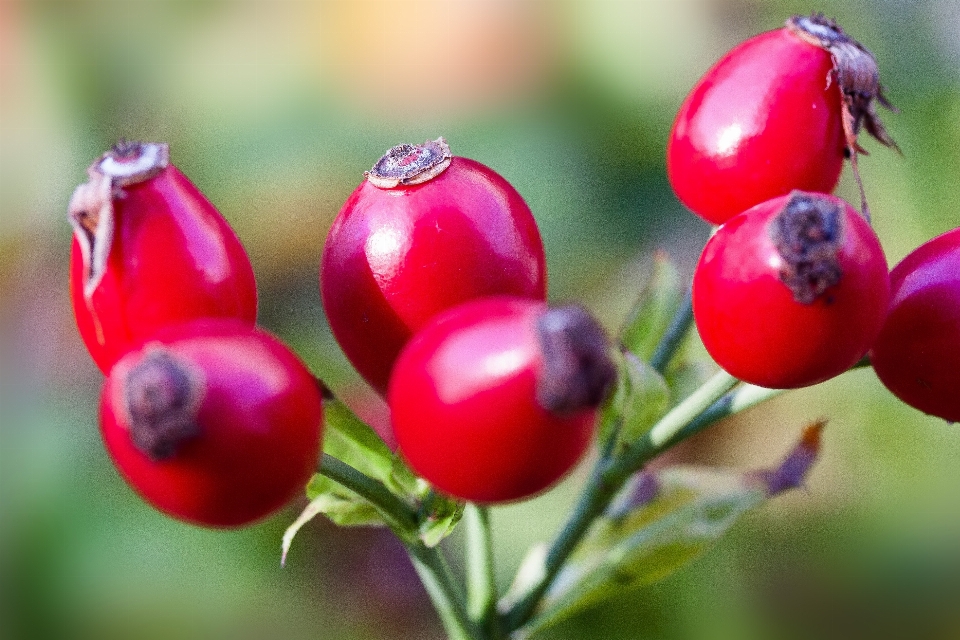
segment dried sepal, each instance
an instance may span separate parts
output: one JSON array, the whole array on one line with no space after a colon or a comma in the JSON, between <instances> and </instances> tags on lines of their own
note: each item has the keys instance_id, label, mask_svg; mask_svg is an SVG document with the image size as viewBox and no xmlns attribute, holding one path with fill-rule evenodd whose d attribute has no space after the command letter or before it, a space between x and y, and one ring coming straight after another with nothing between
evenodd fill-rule
<instances>
[{"instance_id":1,"label":"dried sepal","mask_svg":"<svg viewBox=\"0 0 960 640\"><path fill-rule=\"evenodd\" d=\"M93 162L87 170L89 180L75 188L68 207L68 218L79 246L83 263L83 294L88 303L103 277L113 241L115 224L113 201L123 195L122 188L145 181L155 176L169 165L169 149L167 144L121 140L116 145Z\"/></svg>"},{"instance_id":2,"label":"dried sepal","mask_svg":"<svg viewBox=\"0 0 960 640\"><path fill-rule=\"evenodd\" d=\"M419 145L406 143L394 146L385 153L370 170L364 173L367 180L376 187L384 189L421 184L430 180L439 175L450 165L452 159L451 150L442 136L433 141L427 141Z\"/></svg>"}]
</instances>

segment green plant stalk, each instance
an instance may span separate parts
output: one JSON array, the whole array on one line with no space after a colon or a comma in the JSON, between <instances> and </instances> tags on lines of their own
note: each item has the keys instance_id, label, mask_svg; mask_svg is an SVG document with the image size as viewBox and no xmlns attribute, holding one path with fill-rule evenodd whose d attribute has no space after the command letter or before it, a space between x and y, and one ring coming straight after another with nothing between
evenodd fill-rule
<instances>
[{"instance_id":1,"label":"green plant stalk","mask_svg":"<svg viewBox=\"0 0 960 640\"><path fill-rule=\"evenodd\" d=\"M319 472L358 494L374 505L387 521L389 526L406 547L414 566L430 597L451 640L488 640L486 636L468 616L463 597L439 548L426 547L418 538L417 516L412 506L386 488L382 483L366 475L340 460L328 454L323 454Z\"/></svg>"},{"instance_id":2,"label":"green plant stalk","mask_svg":"<svg viewBox=\"0 0 960 640\"><path fill-rule=\"evenodd\" d=\"M667 448L695 434L714 423L724 418L746 410L786 392L786 389L771 389L749 384L742 384L719 399L684 426L666 444ZM865 357L851 367L850 371L871 366L869 358Z\"/></svg>"},{"instance_id":3,"label":"green plant stalk","mask_svg":"<svg viewBox=\"0 0 960 640\"><path fill-rule=\"evenodd\" d=\"M463 597L452 578L452 574L438 547L431 548L418 542L406 544L407 550L413 564L440 618L449 640L488 640L488 636L468 616Z\"/></svg>"},{"instance_id":4,"label":"green plant stalk","mask_svg":"<svg viewBox=\"0 0 960 640\"><path fill-rule=\"evenodd\" d=\"M467 503L463 515L466 539L467 603L468 616L475 622L492 638L502 637L499 632L499 620L496 609L497 592L496 588L491 531L488 507Z\"/></svg>"},{"instance_id":5,"label":"green plant stalk","mask_svg":"<svg viewBox=\"0 0 960 640\"><path fill-rule=\"evenodd\" d=\"M319 471L362 496L376 506L390 522L390 526L403 542L451 640L489 640L503 637L504 629L514 630L524 625L564 564L593 523L604 511L629 478L657 455L719 420L750 408L784 392L743 384L721 370L657 422L641 440L617 456L611 456L612 449L604 453L593 470L573 512L548 552L542 579L501 618L497 615L492 546L488 509L468 504L465 513L467 544L467 596L466 603L439 548L429 548L416 538L417 515L413 507L391 492L382 483L325 453ZM689 290L652 358L652 366L662 372L676 353L692 323L691 295ZM869 361L864 359L853 367L869 366Z\"/></svg>"},{"instance_id":6,"label":"green plant stalk","mask_svg":"<svg viewBox=\"0 0 960 640\"><path fill-rule=\"evenodd\" d=\"M688 287L680 304L671 322L656 348L650 359L650 365L662 376L670 362L682 344L693 321L692 288Z\"/></svg>"},{"instance_id":7,"label":"green plant stalk","mask_svg":"<svg viewBox=\"0 0 960 640\"><path fill-rule=\"evenodd\" d=\"M711 405L682 428L672 437L667 446L671 446L695 434L721 419L748 409L756 405L780 395L786 391L782 389L770 389L748 384L744 384L726 394Z\"/></svg>"},{"instance_id":8,"label":"green plant stalk","mask_svg":"<svg viewBox=\"0 0 960 640\"><path fill-rule=\"evenodd\" d=\"M618 461L618 467L624 467L631 473L637 471L642 464L667 448L684 428L741 382L721 369L699 388L659 420L637 444L630 447Z\"/></svg>"},{"instance_id":9,"label":"green plant stalk","mask_svg":"<svg viewBox=\"0 0 960 640\"><path fill-rule=\"evenodd\" d=\"M390 491L383 483L370 477L337 458L324 453L318 469L319 473L333 480L363 497L377 508L395 532L405 534L417 531L417 523L416 514L412 506Z\"/></svg>"},{"instance_id":10,"label":"green plant stalk","mask_svg":"<svg viewBox=\"0 0 960 640\"><path fill-rule=\"evenodd\" d=\"M595 520L600 516L628 479L648 461L676 442L675 438L686 426L731 390L739 381L725 372L720 371L657 422L640 442L613 458L602 457L593 470L573 512L548 551L542 579L505 614L506 629L515 630L528 620L559 571Z\"/></svg>"}]
</instances>

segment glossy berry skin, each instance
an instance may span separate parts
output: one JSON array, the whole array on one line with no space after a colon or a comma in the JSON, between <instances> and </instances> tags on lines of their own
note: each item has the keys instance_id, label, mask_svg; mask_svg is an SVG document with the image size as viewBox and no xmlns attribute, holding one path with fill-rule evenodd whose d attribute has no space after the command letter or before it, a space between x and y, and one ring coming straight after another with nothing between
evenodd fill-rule
<instances>
[{"instance_id":1,"label":"glossy berry skin","mask_svg":"<svg viewBox=\"0 0 960 640\"><path fill-rule=\"evenodd\" d=\"M871 362L879 378L887 388L905 403L924 412L952 422L960 422L960 296L960 229L955 229L929 241L910 254L892 270L890 275L892 297L889 315L871 353Z\"/></svg>"},{"instance_id":2,"label":"glossy berry skin","mask_svg":"<svg viewBox=\"0 0 960 640\"><path fill-rule=\"evenodd\" d=\"M366 179L348 198L329 232L323 253L320 276L323 306L335 337L356 370L381 395L385 394L395 358L411 336L439 312L466 301L488 295L512 295L544 300L546 295L546 271L543 245L532 213L518 192L494 170L467 158L453 156L448 167L440 174L420 184L381 188Z\"/></svg>"},{"instance_id":3,"label":"glossy berry skin","mask_svg":"<svg viewBox=\"0 0 960 640\"><path fill-rule=\"evenodd\" d=\"M890 297L886 263L879 241L869 225L849 204L830 195L796 193L764 202L725 223L708 242L693 277L693 308L696 325L707 351L724 370L741 380L767 388L796 388L818 383L846 371L867 352L882 325ZM828 265L807 263L798 268L800 285L814 281L806 276L818 269L831 275L834 281L823 281L821 291L800 288L808 296L802 302L784 279L784 272L791 265L775 241L775 222L795 196L831 209L836 213L832 243L835 250ZM810 254L816 256L820 250L813 248Z\"/></svg>"},{"instance_id":4,"label":"glossy berry skin","mask_svg":"<svg viewBox=\"0 0 960 640\"><path fill-rule=\"evenodd\" d=\"M315 468L320 448L322 425L321 399L315 379L291 350L268 333L234 320L205 320L164 329L153 338L120 359L108 376L101 397L100 424L107 451L125 480L150 504L174 518L203 526L230 527L246 524L269 515L300 494ZM190 382L183 391L190 400L179 403L190 408L185 414L193 432L181 439L155 435L156 425L137 425L134 399L162 397L164 388L156 383L159 373L143 374L143 363L159 357L184 369ZM153 448L146 448L136 436L153 437ZM154 407L153 416L164 415Z\"/></svg>"},{"instance_id":5,"label":"glossy berry skin","mask_svg":"<svg viewBox=\"0 0 960 640\"><path fill-rule=\"evenodd\" d=\"M545 372L544 348L538 338L537 322L548 308L542 302L496 297L466 303L437 316L406 346L397 362L388 393L393 426L401 452L413 469L441 492L465 500L487 503L515 501L543 491L569 472L586 451L594 433L596 409L589 406L559 413L545 408L538 399L537 387Z\"/></svg>"},{"instance_id":6,"label":"glossy berry skin","mask_svg":"<svg viewBox=\"0 0 960 640\"><path fill-rule=\"evenodd\" d=\"M680 107L667 145L667 173L677 197L698 216L718 225L755 205L795 189L831 193L838 181L844 159L845 138L841 115L842 98L829 52L802 40L786 27L754 36L731 50L702 77Z\"/></svg>"},{"instance_id":7,"label":"glossy berry skin","mask_svg":"<svg viewBox=\"0 0 960 640\"><path fill-rule=\"evenodd\" d=\"M257 289L250 261L235 233L206 197L171 163L143 181L114 188L111 233L92 234L77 223L71 252L70 283L73 308L79 332L93 359L104 373L134 344L168 325L208 317L237 318L252 326L257 318ZM80 245L92 241L96 251L105 251L103 263L98 266L90 251Z\"/></svg>"}]
</instances>

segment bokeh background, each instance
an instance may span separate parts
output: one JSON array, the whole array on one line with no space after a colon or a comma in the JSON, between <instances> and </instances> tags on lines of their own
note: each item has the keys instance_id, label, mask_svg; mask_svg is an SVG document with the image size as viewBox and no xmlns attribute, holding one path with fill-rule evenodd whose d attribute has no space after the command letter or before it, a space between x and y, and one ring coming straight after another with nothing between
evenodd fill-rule
<instances>
[{"instance_id":1,"label":"bokeh background","mask_svg":"<svg viewBox=\"0 0 960 640\"><path fill-rule=\"evenodd\" d=\"M455 152L494 166L523 193L541 225L548 256L552 299L580 299L614 329L643 282L654 248L664 248L688 276L710 229L678 205L664 177L664 146L673 115L687 90L721 53L753 33L777 27L791 13L827 12L875 52L899 115L885 114L888 128L903 150L902 157L868 141L862 169L875 221L891 265L923 241L960 223L960 4L954 0L821 0L820 5L778 0L570 0L554 2L492 0L194 1L0 1L0 638L188 638L441 638L440 627L402 551L385 532L372 529L339 530L318 520L298 536L286 568L279 567L280 535L302 504L242 531L207 531L170 521L141 503L116 475L98 440L96 413L101 376L83 350L68 307L66 203L91 160L121 137L169 141L173 160L205 192L234 226L251 255L260 286L261 322L292 344L312 368L374 418L381 410L364 399L325 325L317 289L319 255L328 225L365 170L391 145L445 135ZM822 459L804 490L776 500L739 523L708 555L658 585L634 591L551 630L548 638L960 638L960 429L910 410L885 393L870 370L862 370L814 388L789 394L697 437L677 455L691 462L747 468L771 465L812 418L830 417ZM555 491L531 502L494 510L498 573L504 587L528 545L551 535L568 510L584 469ZM858 201L848 173L839 193Z\"/></svg>"}]
</instances>

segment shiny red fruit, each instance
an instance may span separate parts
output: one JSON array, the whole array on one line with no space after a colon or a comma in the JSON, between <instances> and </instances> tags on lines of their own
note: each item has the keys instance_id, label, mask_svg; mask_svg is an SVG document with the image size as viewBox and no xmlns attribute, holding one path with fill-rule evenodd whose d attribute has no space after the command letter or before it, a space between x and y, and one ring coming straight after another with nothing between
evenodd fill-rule
<instances>
[{"instance_id":1,"label":"shiny red fruit","mask_svg":"<svg viewBox=\"0 0 960 640\"><path fill-rule=\"evenodd\" d=\"M543 300L546 295L546 271L544 250L536 223L523 198L505 179L486 166L466 158L452 156L442 139L422 145L399 145L386 153L344 204L327 237L320 272L322 301L335 338L359 373L381 394L385 393L393 364L402 347L418 329L440 312L465 301L488 295L512 295Z\"/></svg>"},{"instance_id":2,"label":"shiny red fruit","mask_svg":"<svg viewBox=\"0 0 960 640\"><path fill-rule=\"evenodd\" d=\"M892 298L889 315L871 353L871 362L879 378L887 388L905 403L924 412L952 422L960 422L960 229L954 229L926 243L910 254L892 270L890 277Z\"/></svg>"},{"instance_id":3,"label":"shiny red fruit","mask_svg":"<svg viewBox=\"0 0 960 640\"><path fill-rule=\"evenodd\" d=\"M544 303L513 298L495 297L466 303L437 316L406 346L396 364L388 395L394 430L402 453L414 470L442 492L464 500L491 503L517 500L538 493L555 483L575 465L591 443L597 410L615 376L603 331L579 306L548 310Z\"/></svg>"},{"instance_id":4,"label":"shiny red fruit","mask_svg":"<svg viewBox=\"0 0 960 640\"><path fill-rule=\"evenodd\" d=\"M697 327L707 351L722 368L739 379L768 388L794 388L816 384L846 371L866 353L881 328L890 298L886 260L877 237L866 221L849 204L834 196L798 192L760 204L725 223L707 243L693 277L693 309Z\"/></svg>"},{"instance_id":5,"label":"shiny red fruit","mask_svg":"<svg viewBox=\"0 0 960 640\"><path fill-rule=\"evenodd\" d=\"M878 72L872 55L831 21L816 16L790 18L786 27L755 36L732 49L703 76L680 107L667 146L667 175L679 200L709 223L720 224L753 206L796 189L828 193L837 185L847 147L857 151L856 135L862 124L885 144L893 145L874 113L873 98L888 106L878 84Z\"/></svg>"},{"instance_id":6,"label":"shiny red fruit","mask_svg":"<svg viewBox=\"0 0 960 640\"><path fill-rule=\"evenodd\" d=\"M322 424L321 396L315 379L293 352L271 335L235 320L207 320L169 327L120 359L109 374L101 398L101 430L108 452L124 478L147 502L174 518L205 526L238 526L263 518L299 495L314 471L320 448Z\"/></svg>"},{"instance_id":7,"label":"shiny red fruit","mask_svg":"<svg viewBox=\"0 0 960 640\"><path fill-rule=\"evenodd\" d=\"M74 229L70 273L72 303L79 331L93 359L105 374L132 345L168 325L208 317L228 317L242 320L252 326L256 320L257 298L255 279L249 259L233 230L203 194L168 160L167 144L121 142L96 161L88 170L90 181L78 187L70 203L70 219Z\"/></svg>"}]
</instances>

